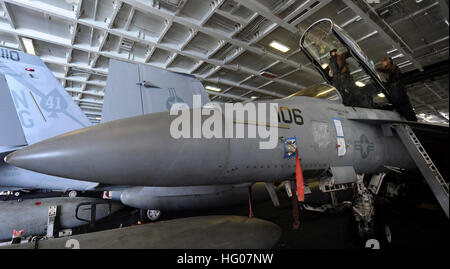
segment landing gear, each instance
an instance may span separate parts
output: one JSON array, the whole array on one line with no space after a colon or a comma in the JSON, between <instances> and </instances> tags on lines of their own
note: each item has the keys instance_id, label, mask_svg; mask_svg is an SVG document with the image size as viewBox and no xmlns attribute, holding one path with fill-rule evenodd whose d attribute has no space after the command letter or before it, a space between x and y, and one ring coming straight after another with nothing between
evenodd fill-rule
<instances>
[{"instance_id":1,"label":"landing gear","mask_svg":"<svg viewBox=\"0 0 450 269\"><path fill-rule=\"evenodd\" d=\"M356 220L358 223L358 231L361 238L366 239L373 237L375 234L375 217L374 200L374 196L377 195L383 180L386 174L384 172L379 174L374 174L371 179L367 188L363 181L364 175L357 175L356 187L355 194L355 201L352 209L354 213ZM390 230L388 230L389 234L390 237Z\"/></svg>"},{"instance_id":2,"label":"landing gear","mask_svg":"<svg viewBox=\"0 0 450 269\"><path fill-rule=\"evenodd\" d=\"M19 192L21 191L16 191L12 194L16 197L19 197L21 193Z\"/></svg>"},{"instance_id":3,"label":"landing gear","mask_svg":"<svg viewBox=\"0 0 450 269\"><path fill-rule=\"evenodd\" d=\"M77 191L73 190L68 193L68 197L75 198L73 197L77 197L77 193L78 195Z\"/></svg>"},{"instance_id":4,"label":"landing gear","mask_svg":"<svg viewBox=\"0 0 450 269\"><path fill-rule=\"evenodd\" d=\"M140 218L143 223L153 222L161 218L162 213L160 210L148 209L141 209L140 212Z\"/></svg>"},{"instance_id":5,"label":"landing gear","mask_svg":"<svg viewBox=\"0 0 450 269\"><path fill-rule=\"evenodd\" d=\"M357 223L358 221L358 231L361 238L366 239L372 237L374 234L374 218L375 214L374 207L374 200L373 193L365 186L363 178L364 178L364 175L357 175L356 187L355 196L355 200L353 208L352 207Z\"/></svg>"}]
</instances>

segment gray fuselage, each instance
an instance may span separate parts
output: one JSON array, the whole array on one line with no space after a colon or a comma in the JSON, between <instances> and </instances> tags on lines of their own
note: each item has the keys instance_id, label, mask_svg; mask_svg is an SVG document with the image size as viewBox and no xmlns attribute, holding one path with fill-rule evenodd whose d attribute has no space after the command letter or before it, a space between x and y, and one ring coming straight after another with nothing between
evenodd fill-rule
<instances>
[{"instance_id":1,"label":"gray fuselage","mask_svg":"<svg viewBox=\"0 0 450 269\"><path fill-rule=\"evenodd\" d=\"M9 155L5 161L17 166L48 174L115 185L154 186L176 186L221 185L249 182L286 180L295 174L295 158L284 158L284 145L281 139L274 149L259 149L259 138L185 138L175 139L171 137L170 130L171 121L177 116L170 116L168 111L109 122L72 132L34 144ZM315 178L320 172L332 166L352 166L357 173L375 173L385 171L385 165L407 169L415 167L402 143L395 134L385 135L381 126L359 122L351 119L371 119L402 120L396 112L372 109L347 107L335 102L309 97L296 96L286 99L273 101L281 107L300 110L302 123L290 122L286 113L282 128L277 129L279 137L296 137L305 179ZM338 119L342 122L346 151L344 155L338 157L337 139L333 119Z\"/></svg>"}]
</instances>

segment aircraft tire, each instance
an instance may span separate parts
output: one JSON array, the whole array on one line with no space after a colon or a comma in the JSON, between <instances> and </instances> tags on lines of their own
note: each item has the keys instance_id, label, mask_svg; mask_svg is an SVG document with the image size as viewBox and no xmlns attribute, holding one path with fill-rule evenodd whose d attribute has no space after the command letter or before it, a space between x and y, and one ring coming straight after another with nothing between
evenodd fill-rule
<instances>
[{"instance_id":1,"label":"aircraft tire","mask_svg":"<svg viewBox=\"0 0 450 269\"><path fill-rule=\"evenodd\" d=\"M157 221L159 219L160 219L162 213L160 210L148 209L140 209L140 216L141 222L146 223Z\"/></svg>"}]
</instances>

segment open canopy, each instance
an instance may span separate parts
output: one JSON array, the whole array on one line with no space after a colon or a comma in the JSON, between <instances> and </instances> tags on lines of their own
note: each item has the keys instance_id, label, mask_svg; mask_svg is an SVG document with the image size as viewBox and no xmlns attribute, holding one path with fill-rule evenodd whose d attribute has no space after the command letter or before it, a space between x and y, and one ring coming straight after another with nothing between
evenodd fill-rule
<instances>
[{"instance_id":1,"label":"open canopy","mask_svg":"<svg viewBox=\"0 0 450 269\"><path fill-rule=\"evenodd\" d=\"M347 89L356 94L372 96L376 96L382 92L387 98L389 95L383 84L380 76L375 70L374 64L361 49L357 43L343 30L329 19L323 19L316 22L307 29L300 40L300 45L306 55L327 82L332 84L332 78L329 74L327 67L330 59L330 51L336 49L338 54L342 54L348 52L349 56L346 60L348 65L351 77L351 89Z\"/></svg>"}]
</instances>

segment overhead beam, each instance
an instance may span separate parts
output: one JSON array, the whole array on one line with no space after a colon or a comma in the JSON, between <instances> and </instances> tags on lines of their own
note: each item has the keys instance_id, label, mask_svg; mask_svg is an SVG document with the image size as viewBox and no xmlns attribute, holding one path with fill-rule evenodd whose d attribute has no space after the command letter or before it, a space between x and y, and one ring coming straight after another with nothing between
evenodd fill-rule
<instances>
[{"instance_id":1,"label":"overhead beam","mask_svg":"<svg viewBox=\"0 0 450 269\"><path fill-rule=\"evenodd\" d=\"M125 0L123 1L147 13L149 13L162 18L168 18L175 22L191 28L198 31L202 32L219 40L224 40L229 43L243 48L249 51L258 55L264 55L269 57L275 60L279 60L286 64L287 64L296 68L300 68L304 71L309 72L314 75L320 76L316 71L306 67L305 66L283 57L276 54L255 46L251 46L245 42L233 38L226 33L212 28L205 27L196 21L196 20L185 17L175 16L171 13L163 10L154 8L148 3L141 0ZM9 1L11 0L4 0Z\"/></svg>"},{"instance_id":2,"label":"overhead beam","mask_svg":"<svg viewBox=\"0 0 450 269\"><path fill-rule=\"evenodd\" d=\"M243 68L229 64L225 64L221 61L209 59L200 53L181 51L177 48L166 44L162 44L146 39L142 39L133 35L129 32L119 29L109 29L102 23L95 22L90 19L82 19L76 20L74 16L69 16L62 14L54 13L50 11L41 10L40 7L33 6L26 2L18 0L3 0L5 1L17 4L27 8L32 8L39 11L68 20L70 22L74 22L104 31L106 33L102 43L103 43L109 33L125 37L136 42L147 44L170 52L179 54L196 60L200 60L216 66L222 67L229 70L238 70L244 72L251 71L250 74L266 79L266 77L260 75L256 70L252 70L248 68ZM130 62L139 63L143 62L131 60L118 53L98 50L78 44L72 45L65 39L51 35L39 33L35 31L20 28L22 29L2 29L5 31L15 34L23 35L28 37L71 48L93 53L107 57ZM150 11L160 16L169 16L169 21L182 20L178 22L190 26L195 30L200 28L203 31L208 28L201 27L189 20L181 17L175 17L169 13L156 10L147 4L143 4L138 1L127 0L122 2L129 2L134 3L146 11ZM285 80L278 79L277 82L298 90L303 90L305 86ZM281 62L291 62L290 64L302 69L303 70L302 66L298 64L293 64L292 61L279 57ZM163 64L159 65L150 63L146 63L159 68L165 68ZM214 30L209 29L207 34L217 35ZM247 47L244 42L239 41L238 43L242 43ZM317 72L313 72L317 75Z\"/></svg>"},{"instance_id":3,"label":"overhead beam","mask_svg":"<svg viewBox=\"0 0 450 269\"><path fill-rule=\"evenodd\" d=\"M213 91L206 90L207 93L212 95L224 97L233 99L241 101L247 101L251 99L239 96L226 93L215 92Z\"/></svg>"},{"instance_id":4,"label":"overhead beam","mask_svg":"<svg viewBox=\"0 0 450 269\"><path fill-rule=\"evenodd\" d=\"M406 51L403 46L409 47L388 24L382 19L378 15L376 11L365 1L360 1L365 5L369 12L370 12L382 22L386 28L390 29L398 38L398 40L394 40L379 24L372 19L368 12L359 7L354 1L350 0L342 0L349 8L363 19L367 23L376 30L381 37L387 42L391 44L396 45L396 49L400 51L405 57L413 63L415 67L421 71L423 71L423 68L420 63L415 60L411 53Z\"/></svg>"},{"instance_id":5,"label":"overhead beam","mask_svg":"<svg viewBox=\"0 0 450 269\"><path fill-rule=\"evenodd\" d=\"M274 14L267 7L260 3L254 0L235 0L235 1L251 10L256 12L262 16L277 24L287 30L294 34L298 34L299 33L299 29L292 25L286 22Z\"/></svg>"}]
</instances>

